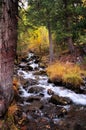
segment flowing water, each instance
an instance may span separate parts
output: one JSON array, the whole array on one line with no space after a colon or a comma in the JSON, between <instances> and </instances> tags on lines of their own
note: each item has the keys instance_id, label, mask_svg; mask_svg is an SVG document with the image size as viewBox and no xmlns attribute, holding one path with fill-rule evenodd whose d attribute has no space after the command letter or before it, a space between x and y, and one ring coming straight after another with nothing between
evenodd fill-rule
<instances>
[{"instance_id":1,"label":"flowing water","mask_svg":"<svg viewBox=\"0 0 86 130\"><path fill-rule=\"evenodd\" d=\"M64 87L56 86L52 83L48 83L48 77L44 75L45 76L38 75L34 75L35 70L36 72L35 68L40 71L43 69L41 68L40 68L38 64L34 63L34 60L31 60L29 63L30 65L33 69L33 71L27 71L29 72L24 71L21 69L18 70L18 74L20 77L22 72L22 77L25 79L31 78L32 79L36 79L38 80L38 84L36 86L40 87L40 86L44 88L43 95L44 93L44 98L47 98L51 96L47 93L48 88L49 89L50 89L54 91L54 93L55 93L60 96L64 97L68 97L69 98L76 104L82 105L86 105L86 94L78 94L73 91L68 89ZM21 88L20 86L22 92L23 92L22 96L25 97L32 95L33 95L35 94L31 94L26 91L22 86L21 84ZM29 54L28 55L28 60L35 54L31 53ZM28 64L22 63L20 64L22 65L26 65Z\"/></svg>"},{"instance_id":2,"label":"flowing water","mask_svg":"<svg viewBox=\"0 0 86 130\"><path fill-rule=\"evenodd\" d=\"M75 92L64 87L64 86L62 87L62 86L56 86L53 83L48 83L48 76L47 75L44 75L43 74L41 75L41 74L36 74L36 72L40 72L45 70L45 68L42 68L39 66L39 63L37 63L35 62L35 58L33 58L34 57L34 53L30 53L28 54L27 62L23 62L23 61L21 62L20 67L19 67L18 72L17 72L19 77L23 77L23 79L27 81L32 80L32 82L36 81L36 84L35 85L32 83L32 85L28 85L27 88L23 86L23 84L21 83L21 80L20 80L20 88L19 88L19 91L22 92L19 95L22 99L29 99L29 97L37 97L37 96L40 96L40 101L43 101L46 102L46 101L48 102L52 95L49 94L48 92L48 90L51 90L55 95L58 95L59 97L67 98L70 99L72 101L73 106L76 106L76 107L79 106L78 108L81 110L83 109L84 110L86 108L85 106L86 106L86 94L77 94L77 93L75 93ZM50 114L52 113L54 115L52 116L52 120L54 124L58 124L58 123L60 120L63 120L62 118L59 118L58 114L56 115L56 112L57 112L56 109L58 109L58 107L61 109L61 108L65 108L66 109L66 111L69 111L71 109L71 104L67 104L67 105L61 105L61 104L60 105L58 104L58 105L56 105L54 104L55 106L52 106L52 104L51 103L49 107L47 106L47 104L45 103L46 107L48 107L48 108L46 109L45 106L43 110L38 107L37 110L35 111L35 114L38 116L37 114L39 114L39 117L46 117L48 120L51 119L51 117L49 117L49 114L47 114L47 109L49 109L48 111L51 112ZM30 102L26 100L23 101L23 103L19 104L24 107L24 105L30 105L32 102ZM39 88L39 91L35 92L34 90L33 92L30 92L31 88L36 87L37 90L37 86ZM32 71L28 71L24 69L23 68L27 67L29 65L29 67L31 67L33 70ZM30 114L30 111L29 114L27 114L29 119L34 118L35 117ZM55 110L50 111L50 109L52 109L52 108ZM65 130L67 129L67 130L71 130L71 129L67 129L68 128L64 129ZM39 108L39 112L37 113L38 108ZM40 128L36 130L40 130ZM32 130L34 130L33 128ZM56 128L54 129L55 130ZM47 100L48 99L48 101ZM54 108L55 107L55 109ZM45 113L46 112L46 114Z\"/></svg>"}]
</instances>

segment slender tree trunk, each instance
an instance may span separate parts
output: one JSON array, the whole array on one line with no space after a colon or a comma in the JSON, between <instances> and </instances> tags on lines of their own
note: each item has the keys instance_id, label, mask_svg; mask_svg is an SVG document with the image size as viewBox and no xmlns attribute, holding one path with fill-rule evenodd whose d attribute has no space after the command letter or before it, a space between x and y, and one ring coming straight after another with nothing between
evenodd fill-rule
<instances>
[{"instance_id":1,"label":"slender tree trunk","mask_svg":"<svg viewBox=\"0 0 86 130\"><path fill-rule=\"evenodd\" d=\"M51 64L53 60L53 45L52 36L50 24L48 22L48 27L49 39L49 53L50 57L49 58Z\"/></svg>"},{"instance_id":2,"label":"slender tree trunk","mask_svg":"<svg viewBox=\"0 0 86 130\"><path fill-rule=\"evenodd\" d=\"M68 34L69 32L69 35L71 34L71 21L69 13L67 9L68 5L68 1L67 0L63 0L64 4L65 12L65 29ZM74 47L72 37L73 36L68 36L66 39L66 42L69 48L69 50L72 54L74 51Z\"/></svg>"},{"instance_id":3,"label":"slender tree trunk","mask_svg":"<svg viewBox=\"0 0 86 130\"><path fill-rule=\"evenodd\" d=\"M74 51L74 47L73 43L72 36L70 36L67 38L67 42L70 52L73 53ZM71 22L70 24L71 20L70 17L67 17L67 24L66 22L67 26L68 29L70 35L71 32Z\"/></svg>"},{"instance_id":4,"label":"slender tree trunk","mask_svg":"<svg viewBox=\"0 0 86 130\"><path fill-rule=\"evenodd\" d=\"M13 74L14 60L16 52L17 35L17 21L18 5L18 0L2 0L1 7L0 6L1 10L0 27L0 116L2 116L4 114L13 98L13 87L12 89L13 83L12 85Z\"/></svg>"},{"instance_id":5,"label":"slender tree trunk","mask_svg":"<svg viewBox=\"0 0 86 130\"><path fill-rule=\"evenodd\" d=\"M72 39L72 37L68 37L67 39L67 43L70 51L72 54L74 51L74 47Z\"/></svg>"}]
</instances>

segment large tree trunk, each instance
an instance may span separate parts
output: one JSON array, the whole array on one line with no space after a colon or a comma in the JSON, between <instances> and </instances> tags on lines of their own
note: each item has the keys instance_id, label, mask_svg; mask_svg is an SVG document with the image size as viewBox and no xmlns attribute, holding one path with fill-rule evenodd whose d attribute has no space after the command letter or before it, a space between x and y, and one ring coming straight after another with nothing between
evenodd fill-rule
<instances>
[{"instance_id":1,"label":"large tree trunk","mask_svg":"<svg viewBox=\"0 0 86 130\"><path fill-rule=\"evenodd\" d=\"M5 112L13 98L13 87L12 89L13 83L12 85L13 74L14 60L16 52L17 35L17 21L18 5L18 0L2 0L1 7L0 6L1 11L0 24L0 116L2 116Z\"/></svg>"},{"instance_id":2,"label":"large tree trunk","mask_svg":"<svg viewBox=\"0 0 86 130\"><path fill-rule=\"evenodd\" d=\"M51 64L53 60L53 45L52 36L50 24L48 22L48 27L49 39L49 56L50 54L49 58Z\"/></svg>"}]
</instances>

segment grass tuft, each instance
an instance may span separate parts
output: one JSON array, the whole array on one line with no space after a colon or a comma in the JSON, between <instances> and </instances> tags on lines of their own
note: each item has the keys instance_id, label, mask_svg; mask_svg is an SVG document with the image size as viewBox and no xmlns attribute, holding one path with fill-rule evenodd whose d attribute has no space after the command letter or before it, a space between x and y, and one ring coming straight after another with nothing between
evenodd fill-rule
<instances>
[{"instance_id":1,"label":"grass tuft","mask_svg":"<svg viewBox=\"0 0 86 130\"><path fill-rule=\"evenodd\" d=\"M79 86L83 83L82 75L86 74L85 73L85 71L81 70L79 66L69 62L65 63L57 61L58 62L54 63L53 64L48 66L47 69L47 73L51 81L55 81L58 80L63 82L67 84L67 83L76 86L74 87Z\"/></svg>"}]
</instances>

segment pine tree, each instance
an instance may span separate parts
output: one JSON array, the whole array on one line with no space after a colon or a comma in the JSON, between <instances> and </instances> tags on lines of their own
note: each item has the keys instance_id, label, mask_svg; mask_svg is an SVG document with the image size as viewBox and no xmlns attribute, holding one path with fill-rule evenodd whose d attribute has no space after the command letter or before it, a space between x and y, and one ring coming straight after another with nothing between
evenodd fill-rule
<instances>
[{"instance_id":1,"label":"pine tree","mask_svg":"<svg viewBox=\"0 0 86 130\"><path fill-rule=\"evenodd\" d=\"M13 74L14 60L16 52L17 35L17 21L18 5L18 1L16 0L4 0L0 1L0 116L2 116L4 114L13 98L13 90L12 86L13 86L12 82Z\"/></svg>"}]
</instances>

